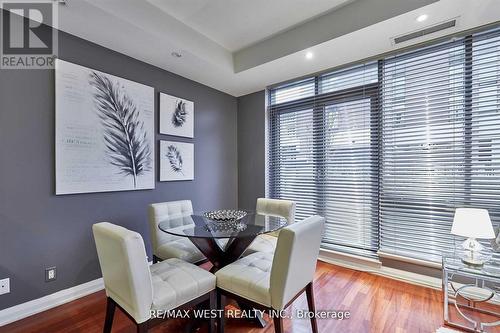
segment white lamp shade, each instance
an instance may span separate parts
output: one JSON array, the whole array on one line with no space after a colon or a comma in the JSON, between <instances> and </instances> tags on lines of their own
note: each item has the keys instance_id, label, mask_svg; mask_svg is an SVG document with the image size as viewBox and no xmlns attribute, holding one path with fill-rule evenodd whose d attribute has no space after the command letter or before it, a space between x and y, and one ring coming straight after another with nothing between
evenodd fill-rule
<instances>
[{"instance_id":1,"label":"white lamp shade","mask_svg":"<svg viewBox=\"0 0 500 333\"><path fill-rule=\"evenodd\" d=\"M468 208L457 208L455 212L451 233L455 235L471 238L487 239L491 239L495 238L495 234L492 225L488 211L486 209Z\"/></svg>"}]
</instances>

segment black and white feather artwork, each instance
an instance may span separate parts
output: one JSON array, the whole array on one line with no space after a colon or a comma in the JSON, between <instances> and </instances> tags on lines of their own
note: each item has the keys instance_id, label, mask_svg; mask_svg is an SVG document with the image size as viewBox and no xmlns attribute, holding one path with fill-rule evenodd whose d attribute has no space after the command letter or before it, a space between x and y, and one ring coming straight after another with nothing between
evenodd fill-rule
<instances>
[{"instance_id":1,"label":"black and white feather artwork","mask_svg":"<svg viewBox=\"0 0 500 333\"><path fill-rule=\"evenodd\" d=\"M146 131L143 122L139 117L139 111L133 100L118 82L113 82L107 75L93 71L90 74L89 84L95 89L93 95L97 113L103 129L103 138L106 149L106 154L111 164L119 168L121 174L133 178L133 185L136 189L138 177L151 169L152 160L151 155L152 148L150 146Z\"/></svg>"},{"instance_id":2,"label":"black and white feather artwork","mask_svg":"<svg viewBox=\"0 0 500 333\"><path fill-rule=\"evenodd\" d=\"M194 144L192 143L173 141L160 140L160 172L159 176L160 181L175 181L194 180Z\"/></svg>"},{"instance_id":3,"label":"black and white feather artwork","mask_svg":"<svg viewBox=\"0 0 500 333\"><path fill-rule=\"evenodd\" d=\"M155 91L152 87L117 76L56 58L55 63L55 191L56 195L155 189L155 156L154 152L155 142Z\"/></svg>"},{"instance_id":4,"label":"black and white feather artwork","mask_svg":"<svg viewBox=\"0 0 500 333\"><path fill-rule=\"evenodd\" d=\"M174 111L172 115L172 125L175 127L182 127L185 123L187 119L188 113L186 109L186 104L187 103L182 100L178 100L177 102L176 100L176 106Z\"/></svg>"},{"instance_id":5,"label":"black and white feather artwork","mask_svg":"<svg viewBox=\"0 0 500 333\"><path fill-rule=\"evenodd\" d=\"M194 102L175 96L169 95L164 93L160 93L160 110L159 129L161 134L192 138L194 137Z\"/></svg>"},{"instance_id":6,"label":"black and white feather artwork","mask_svg":"<svg viewBox=\"0 0 500 333\"><path fill-rule=\"evenodd\" d=\"M183 174L183 160L181 152L173 145L169 145L168 148L167 157L171 168L174 172Z\"/></svg>"}]
</instances>

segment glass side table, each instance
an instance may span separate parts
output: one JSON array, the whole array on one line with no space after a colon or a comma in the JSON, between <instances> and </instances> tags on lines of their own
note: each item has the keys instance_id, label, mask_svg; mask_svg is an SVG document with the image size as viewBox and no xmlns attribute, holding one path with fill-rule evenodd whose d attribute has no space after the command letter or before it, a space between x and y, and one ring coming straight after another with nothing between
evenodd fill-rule
<instances>
[{"instance_id":1,"label":"glass side table","mask_svg":"<svg viewBox=\"0 0 500 333\"><path fill-rule=\"evenodd\" d=\"M443 274L443 292L444 314L444 321L446 325L454 327L470 332L491 332L500 330L500 312L498 312L500 299L500 262L492 259L480 268L471 267L463 263L459 257L455 253L444 255L442 260ZM456 310L457 316L460 322L450 320L450 306ZM471 313L478 313L478 316L472 316ZM487 318L487 321L480 321ZM488 306L480 306L485 304Z\"/></svg>"}]
</instances>

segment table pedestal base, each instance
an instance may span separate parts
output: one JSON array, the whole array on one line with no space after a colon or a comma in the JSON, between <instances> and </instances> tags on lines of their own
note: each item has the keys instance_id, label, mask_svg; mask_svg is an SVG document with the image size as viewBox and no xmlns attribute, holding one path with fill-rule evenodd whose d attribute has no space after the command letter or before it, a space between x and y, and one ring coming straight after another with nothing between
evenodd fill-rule
<instances>
[{"instance_id":1,"label":"table pedestal base","mask_svg":"<svg viewBox=\"0 0 500 333\"><path fill-rule=\"evenodd\" d=\"M211 238L205 238L189 237L190 241L200 250L213 265L211 272L214 273L221 268L239 259L243 253L254 240L256 236L251 236L247 237L230 239L224 250L221 248L215 239Z\"/></svg>"}]
</instances>

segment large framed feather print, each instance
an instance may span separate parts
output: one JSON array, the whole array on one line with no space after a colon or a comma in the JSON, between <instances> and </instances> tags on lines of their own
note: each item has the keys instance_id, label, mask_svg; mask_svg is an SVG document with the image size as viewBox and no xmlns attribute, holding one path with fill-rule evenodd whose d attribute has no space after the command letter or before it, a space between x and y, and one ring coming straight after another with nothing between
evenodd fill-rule
<instances>
[{"instance_id":1,"label":"large framed feather print","mask_svg":"<svg viewBox=\"0 0 500 333\"><path fill-rule=\"evenodd\" d=\"M194 102L174 96L168 95L160 92L160 134L163 134L190 138L194 138Z\"/></svg>"},{"instance_id":2,"label":"large framed feather print","mask_svg":"<svg viewBox=\"0 0 500 333\"><path fill-rule=\"evenodd\" d=\"M56 106L55 144L56 154L56 195L81 193L151 189L155 188L154 155L154 89L148 86L61 60L56 60L55 76Z\"/></svg>"}]
</instances>

